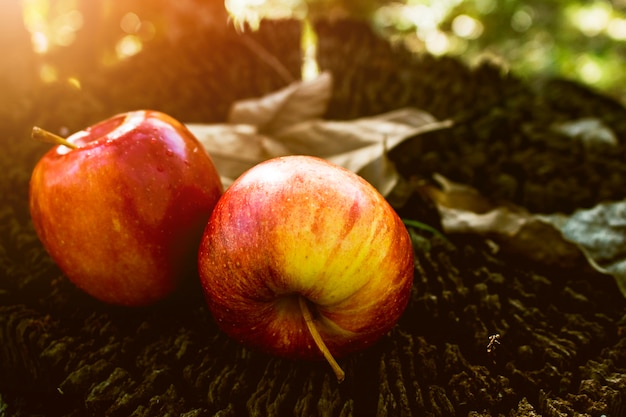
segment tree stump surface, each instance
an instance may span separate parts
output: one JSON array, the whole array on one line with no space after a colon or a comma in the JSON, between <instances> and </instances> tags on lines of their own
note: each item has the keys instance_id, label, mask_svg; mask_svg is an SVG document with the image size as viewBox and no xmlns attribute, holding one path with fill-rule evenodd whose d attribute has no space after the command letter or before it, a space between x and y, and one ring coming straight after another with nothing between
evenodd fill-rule
<instances>
[{"instance_id":1,"label":"tree stump surface","mask_svg":"<svg viewBox=\"0 0 626 417\"><path fill-rule=\"evenodd\" d=\"M437 236L424 231L415 242L416 274L410 302L398 325L375 346L339 361L346 372L346 381L339 386L327 364L289 361L247 350L221 333L213 322L197 283L191 283L163 302L150 307L131 309L108 306L89 298L68 282L44 251L33 230L28 211L28 183L31 170L47 148L28 139L32 125L72 132L122 111L143 108L162 110L185 122L219 122L225 119L230 103L238 99L263 95L286 85L287 80L235 33L207 33L179 45L160 46L146 51L115 68L80 76L81 88L63 84L41 85L19 100L17 107L2 115L4 150L0 155L0 359L0 416L265 416L269 415L334 416L626 416L626 303L612 278L584 268L561 268L537 264L496 251L486 238L477 236ZM488 197L509 201L539 213L569 212L604 201L623 199L626 188L626 111L617 102L566 80L550 80L536 84L518 78L491 64L470 68L455 59L413 55L380 39L360 22L317 22L319 65L334 75L334 92L327 118L348 119L413 106L457 122L451 130L431 134L418 149L409 142L394 158L400 171L407 176L440 174L475 187ZM246 35L280 61L295 79L299 73L299 26L298 22L264 22L258 32ZM555 132L551 124L585 117L596 117L612 129L620 143L614 147L586 148ZM403 215L440 228L437 211L430 202L416 196L398 211ZM490 335L501 334L492 354L486 352Z\"/></svg>"}]
</instances>

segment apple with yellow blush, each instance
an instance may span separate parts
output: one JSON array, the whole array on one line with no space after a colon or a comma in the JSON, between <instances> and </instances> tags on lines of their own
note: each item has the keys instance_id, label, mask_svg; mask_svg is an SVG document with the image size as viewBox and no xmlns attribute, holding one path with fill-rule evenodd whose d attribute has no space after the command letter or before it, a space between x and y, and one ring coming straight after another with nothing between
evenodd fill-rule
<instances>
[{"instance_id":1,"label":"apple with yellow blush","mask_svg":"<svg viewBox=\"0 0 626 417\"><path fill-rule=\"evenodd\" d=\"M345 375L336 359L371 346L395 325L407 305L413 280L414 258L410 238L400 218L377 190L358 175L324 160L308 156L288 156L268 160L248 170L227 189L216 206L204 232L198 255L199 272L208 305L219 327L227 334L242 344L282 357L308 360L327 359L340 382Z\"/></svg>"}]
</instances>

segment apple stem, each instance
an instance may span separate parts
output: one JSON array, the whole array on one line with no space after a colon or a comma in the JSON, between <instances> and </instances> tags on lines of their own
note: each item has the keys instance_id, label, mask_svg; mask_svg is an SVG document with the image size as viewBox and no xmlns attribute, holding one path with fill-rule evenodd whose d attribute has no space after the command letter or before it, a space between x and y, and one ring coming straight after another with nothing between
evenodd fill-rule
<instances>
[{"instance_id":1,"label":"apple stem","mask_svg":"<svg viewBox=\"0 0 626 417\"><path fill-rule=\"evenodd\" d=\"M56 145L63 145L71 149L75 149L79 147L78 146L68 141L64 138L51 132L45 130L39 127L35 126L32 130L31 137L42 142L55 144Z\"/></svg>"},{"instance_id":2,"label":"apple stem","mask_svg":"<svg viewBox=\"0 0 626 417\"><path fill-rule=\"evenodd\" d=\"M315 325L313 317L304 297L300 296L298 298L299 302L299 306L308 329L315 343L322 353L334 372L340 384L345 379L345 373L336 361L335 359L324 342L316 326Z\"/></svg>"}]
</instances>

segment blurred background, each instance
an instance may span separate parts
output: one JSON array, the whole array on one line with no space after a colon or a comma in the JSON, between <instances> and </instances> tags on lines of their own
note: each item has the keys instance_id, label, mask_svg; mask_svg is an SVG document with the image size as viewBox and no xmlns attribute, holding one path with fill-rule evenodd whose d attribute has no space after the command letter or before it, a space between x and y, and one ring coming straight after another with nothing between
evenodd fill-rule
<instances>
[{"instance_id":1,"label":"blurred background","mask_svg":"<svg viewBox=\"0 0 626 417\"><path fill-rule=\"evenodd\" d=\"M626 0L407 0L394 1L376 0L225 0L225 6L236 22L249 21L253 29L263 17L278 18L354 17L370 21L379 32L415 51L459 56L471 63L483 58L497 59L509 66L519 75L558 74L593 85L612 94L625 95L623 61L626 51ZM189 25L204 25L215 24L224 17L219 2L195 0L168 2L161 0L135 0L122 2L111 0L2 0L3 31L14 30L16 38L15 51L28 46L18 42L22 24L29 33L30 47L41 57L63 55L63 49L73 46L88 66L95 60L107 65L141 52L143 45L161 36L176 37L178 31ZM41 78L48 82L54 80L64 69L44 64L39 69Z\"/></svg>"},{"instance_id":2,"label":"blurred background","mask_svg":"<svg viewBox=\"0 0 626 417\"><path fill-rule=\"evenodd\" d=\"M470 64L486 59L496 60L522 77L560 76L585 83L617 98L624 98L626 94L626 74L624 63L626 52L626 0L399 0L395 1L375 0L227 0L234 13L253 22L263 16L275 16L294 15L301 18L321 15L350 16L368 20L378 32L394 42L403 44L413 51L433 54L458 56Z\"/></svg>"},{"instance_id":3,"label":"blurred background","mask_svg":"<svg viewBox=\"0 0 626 417\"><path fill-rule=\"evenodd\" d=\"M98 68L111 68L162 41L172 42L196 29L234 25L243 32L255 30L263 18L313 21L320 17L332 19L351 17L369 22L380 35L415 52L458 57L471 65L486 60L495 61L520 77L533 78L559 76L584 83L622 102L626 99L624 60L626 52L626 0L397 0L179 0L175 2L162 0L0 0L0 84L4 98L13 97L0 111L18 111L23 93L39 86L61 83L79 88L83 81L80 75ZM314 51L315 37L306 24L302 42L304 52ZM303 68L304 77L315 75L315 63L308 62Z\"/></svg>"}]
</instances>

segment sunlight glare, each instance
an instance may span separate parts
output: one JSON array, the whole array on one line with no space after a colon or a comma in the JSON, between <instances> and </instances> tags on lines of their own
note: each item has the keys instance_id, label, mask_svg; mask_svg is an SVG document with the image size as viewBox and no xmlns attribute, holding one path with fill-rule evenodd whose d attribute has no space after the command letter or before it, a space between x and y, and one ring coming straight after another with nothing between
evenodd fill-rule
<instances>
[{"instance_id":1,"label":"sunlight glare","mask_svg":"<svg viewBox=\"0 0 626 417\"><path fill-rule=\"evenodd\" d=\"M612 39L622 41L626 40L626 18L612 18L607 28L607 33Z\"/></svg>"},{"instance_id":2,"label":"sunlight glare","mask_svg":"<svg viewBox=\"0 0 626 417\"><path fill-rule=\"evenodd\" d=\"M466 14L462 14L455 17L452 22L452 31L458 36L465 39L476 39L480 37L483 32L484 28L481 22Z\"/></svg>"},{"instance_id":3,"label":"sunlight glare","mask_svg":"<svg viewBox=\"0 0 626 417\"><path fill-rule=\"evenodd\" d=\"M593 84L598 83L602 79L604 75L602 65L598 62L591 56L587 55L583 55L578 59L577 66L577 71L579 75L585 82L589 84Z\"/></svg>"},{"instance_id":4,"label":"sunlight glare","mask_svg":"<svg viewBox=\"0 0 626 417\"><path fill-rule=\"evenodd\" d=\"M41 80L45 83L52 83L58 80L58 74L56 69L52 66L48 64L45 64L40 67L39 72L39 76Z\"/></svg>"},{"instance_id":5,"label":"sunlight glare","mask_svg":"<svg viewBox=\"0 0 626 417\"><path fill-rule=\"evenodd\" d=\"M291 18L304 19L306 15L306 2L303 0L225 0L225 6L230 16L236 27L240 30L244 28L246 23L249 25L252 30L257 30L262 19L287 19Z\"/></svg>"},{"instance_id":6,"label":"sunlight glare","mask_svg":"<svg viewBox=\"0 0 626 417\"><path fill-rule=\"evenodd\" d=\"M431 54L436 55L442 55L448 52L450 43L448 38L444 32L438 31L430 31L424 40L426 48Z\"/></svg>"},{"instance_id":7,"label":"sunlight glare","mask_svg":"<svg viewBox=\"0 0 626 417\"><path fill-rule=\"evenodd\" d=\"M258 29L260 23L261 17L257 9L262 7L266 2L266 0L225 0L225 6L227 10L234 22L236 27L242 29L244 24L247 22L253 29Z\"/></svg>"},{"instance_id":8,"label":"sunlight glare","mask_svg":"<svg viewBox=\"0 0 626 417\"><path fill-rule=\"evenodd\" d=\"M74 88L78 90L81 89L81 84L79 79L75 77L70 77L67 79L67 83Z\"/></svg>"},{"instance_id":9,"label":"sunlight glare","mask_svg":"<svg viewBox=\"0 0 626 417\"><path fill-rule=\"evenodd\" d=\"M82 28L83 24L83 16L81 12L76 9L77 5L76 1L72 0L53 2L49 0L22 0L22 11L25 28L30 32L33 49L37 54L44 54L50 51L53 46L69 46L76 40L76 32Z\"/></svg>"},{"instance_id":10,"label":"sunlight glare","mask_svg":"<svg viewBox=\"0 0 626 417\"><path fill-rule=\"evenodd\" d=\"M119 40L116 45L116 52L118 59L124 59L135 55L140 52L143 48L143 44L141 40L138 36L134 35L126 35Z\"/></svg>"},{"instance_id":11,"label":"sunlight glare","mask_svg":"<svg viewBox=\"0 0 626 417\"><path fill-rule=\"evenodd\" d=\"M511 19L511 28L517 32L522 33L528 30L532 26L533 22L533 15L534 10L530 8L522 8L514 13Z\"/></svg>"},{"instance_id":12,"label":"sunlight glare","mask_svg":"<svg viewBox=\"0 0 626 417\"><path fill-rule=\"evenodd\" d=\"M304 21L301 38L301 48L303 57L303 61L301 69L301 78L304 80L309 80L314 79L319 75L320 71L316 56L318 39L314 29L309 20L308 19Z\"/></svg>"},{"instance_id":13,"label":"sunlight glare","mask_svg":"<svg viewBox=\"0 0 626 417\"><path fill-rule=\"evenodd\" d=\"M132 12L128 12L121 18L120 23L120 28L127 34L136 34L140 30L142 22L137 14Z\"/></svg>"},{"instance_id":14,"label":"sunlight glare","mask_svg":"<svg viewBox=\"0 0 626 417\"><path fill-rule=\"evenodd\" d=\"M611 5L604 2L595 2L587 6L572 6L569 14L571 22L585 35L589 37L595 36L599 34L608 27L611 19L612 9Z\"/></svg>"},{"instance_id":15,"label":"sunlight glare","mask_svg":"<svg viewBox=\"0 0 626 417\"><path fill-rule=\"evenodd\" d=\"M39 31L31 32L31 42L33 46L34 53L42 54L46 53L49 49L49 40L45 33Z\"/></svg>"}]
</instances>

